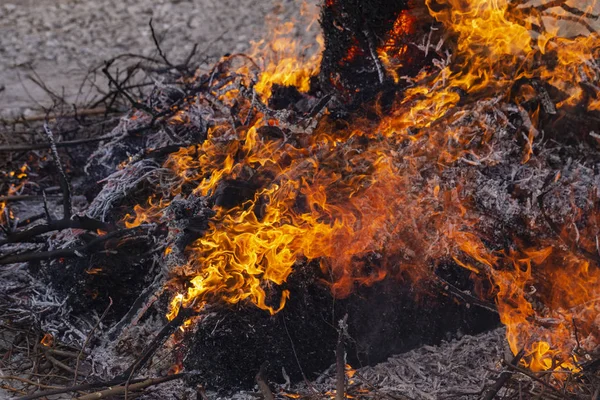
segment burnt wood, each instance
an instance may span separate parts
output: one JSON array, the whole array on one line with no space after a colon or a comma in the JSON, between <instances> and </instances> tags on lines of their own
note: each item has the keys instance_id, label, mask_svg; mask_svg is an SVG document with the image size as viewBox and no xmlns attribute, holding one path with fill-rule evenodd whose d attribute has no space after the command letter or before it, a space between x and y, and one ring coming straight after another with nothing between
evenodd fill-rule
<instances>
[{"instance_id":1,"label":"burnt wood","mask_svg":"<svg viewBox=\"0 0 600 400\"><path fill-rule=\"evenodd\" d=\"M425 6L423 1L395 0L376 0L372 1L350 0L326 0L322 8L321 23L325 43L318 82L318 86L326 93L334 92L345 104L358 104L372 97L381 90L382 86L394 86L394 82L385 67L378 54L378 49L384 49L391 54L397 54L401 46L407 45L407 52L401 56L403 60L398 72L402 75L415 75L428 61L412 43L421 37L424 32L428 32L433 22L427 12L423 12ZM401 13L405 13L409 19L414 20L414 30L409 33L394 33L394 26Z\"/></svg>"}]
</instances>

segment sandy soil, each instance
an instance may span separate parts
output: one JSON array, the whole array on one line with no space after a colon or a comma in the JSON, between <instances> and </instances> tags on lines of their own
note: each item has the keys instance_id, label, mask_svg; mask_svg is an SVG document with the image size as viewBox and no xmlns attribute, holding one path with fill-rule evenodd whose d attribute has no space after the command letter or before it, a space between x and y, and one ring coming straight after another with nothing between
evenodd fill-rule
<instances>
[{"instance_id":1,"label":"sandy soil","mask_svg":"<svg viewBox=\"0 0 600 400\"><path fill-rule=\"evenodd\" d=\"M262 38L265 16L274 16L287 20L299 12L300 1L290 0L46 0L0 0L0 90L0 116L15 114L38 103L48 104L50 100L46 93L27 78L36 74L55 92L64 93L70 102L82 101L91 94L77 94L79 86L89 69L116 55L127 52L155 56L155 49L148 24L151 18L164 50L173 62L184 60L194 44L198 43L199 55L215 59L228 52L247 50L250 41ZM100 77L99 85L105 84Z\"/></svg>"},{"instance_id":2,"label":"sandy soil","mask_svg":"<svg viewBox=\"0 0 600 400\"><path fill-rule=\"evenodd\" d=\"M172 61L183 60L196 42L202 55L214 60L225 53L247 50L250 40L258 40L266 35L265 17L276 17L284 21L298 14L302 0L45 0L0 0L0 117L17 114L39 103L48 104L51 100L48 95L30 80L29 76L36 74L55 92L64 94L69 101L81 103L95 92L78 94L79 87L89 69L116 55L131 52L147 55L156 55L148 23L151 18L161 41L161 45ZM569 3L589 12L600 13L600 1L573 0ZM561 34L571 35L584 31L581 25L566 21L561 21ZM548 0L531 0L524 6L545 3ZM587 19L593 27L600 28L600 20ZM107 83L99 76L97 84L103 86ZM563 12L560 8L552 11ZM309 0L315 4L319 0ZM553 23L549 18L547 24Z\"/></svg>"}]
</instances>

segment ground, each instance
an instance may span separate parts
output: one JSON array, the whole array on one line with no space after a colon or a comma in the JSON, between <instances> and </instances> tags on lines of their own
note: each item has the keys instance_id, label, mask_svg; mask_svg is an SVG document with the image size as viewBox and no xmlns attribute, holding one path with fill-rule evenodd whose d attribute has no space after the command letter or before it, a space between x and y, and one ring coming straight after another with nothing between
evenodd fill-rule
<instances>
[{"instance_id":1,"label":"ground","mask_svg":"<svg viewBox=\"0 0 600 400\"><path fill-rule=\"evenodd\" d=\"M204 56L215 59L228 52L247 51L250 41L262 39L265 17L276 16L287 19L300 11L300 1L288 0L49 0L42 1L25 0L0 0L0 116L14 115L34 106L39 102L46 103L51 99L27 77L36 74L56 93L64 92L69 102L80 102L90 97L89 93L78 94L79 87L89 69L102 64L104 60L123 53L157 54L148 24L151 19L165 53L174 63L183 60L197 42L199 60ZM96 77L100 85L105 84L101 77Z\"/></svg>"},{"instance_id":2,"label":"ground","mask_svg":"<svg viewBox=\"0 0 600 400\"><path fill-rule=\"evenodd\" d=\"M166 53L174 61L183 60L197 42L200 54L214 59L226 53L248 50L250 41L259 39L267 35L264 22L267 15L287 19L299 13L302 0L47 0L0 0L0 117L18 114L40 103L47 104L51 99L27 77L36 74L56 93L64 93L69 101L80 103L92 95L88 92L78 93L80 85L89 69L116 55L129 52L147 55L156 54L148 23L151 18ZM600 2L591 7L589 0L570 0L570 4L598 13ZM570 34L578 31L578 27L564 21L563 33ZM96 80L101 86L107 83L97 75ZM529 4L547 3L543 0L531 0ZM594 26L600 25L600 21L588 20Z\"/></svg>"}]
</instances>

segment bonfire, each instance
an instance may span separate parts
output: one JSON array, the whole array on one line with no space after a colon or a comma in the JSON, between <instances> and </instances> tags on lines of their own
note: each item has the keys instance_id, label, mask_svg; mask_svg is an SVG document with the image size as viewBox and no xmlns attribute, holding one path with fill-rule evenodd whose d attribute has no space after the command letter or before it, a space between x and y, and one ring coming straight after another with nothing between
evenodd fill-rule
<instances>
[{"instance_id":1,"label":"bonfire","mask_svg":"<svg viewBox=\"0 0 600 400\"><path fill-rule=\"evenodd\" d=\"M124 76L116 73L117 58L103 66L112 90L102 101L104 113L46 114L34 127L45 140L31 144L12 140L2 146L0 221L1 388L18 398L252 398L302 398L485 399L502 398L599 399L600 389L600 37L595 29L599 7L560 0L539 4L505 0L326 0L291 21L271 27L268 39L255 44L249 54L228 54L209 68L171 62L154 36L159 58L144 60L153 85L133 84L137 64ZM296 34L300 28L319 31L314 42ZM33 121L15 120L10 125L13 130Z\"/></svg>"}]
</instances>

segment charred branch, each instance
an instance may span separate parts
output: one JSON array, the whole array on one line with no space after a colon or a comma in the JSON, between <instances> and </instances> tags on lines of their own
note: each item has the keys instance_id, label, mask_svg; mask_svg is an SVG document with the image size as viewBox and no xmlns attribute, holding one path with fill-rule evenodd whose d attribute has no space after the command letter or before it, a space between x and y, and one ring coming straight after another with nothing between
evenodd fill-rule
<instances>
[{"instance_id":1,"label":"charred branch","mask_svg":"<svg viewBox=\"0 0 600 400\"><path fill-rule=\"evenodd\" d=\"M108 141L115 138L117 135L106 135L106 136L72 140L70 141L55 142L55 147L58 148L76 147L77 146L90 144L104 141ZM51 149L51 144L47 143L37 143L39 144L23 145L0 146L0 152L16 152L38 150L47 149Z\"/></svg>"},{"instance_id":2,"label":"charred branch","mask_svg":"<svg viewBox=\"0 0 600 400\"><path fill-rule=\"evenodd\" d=\"M122 86L113 76L109 71L109 69L114 61L114 60L107 61L102 71L109 81L116 89L118 93L126 98L134 109L140 110L152 115L156 114L150 107L135 100L133 98Z\"/></svg>"},{"instance_id":3,"label":"charred branch","mask_svg":"<svg viewBox=\"0 0 600 400\"><path fill-rule=\"evenodd\" d=\"M346 357L345 342L348 335L347 331L348 327L347 323L348 315L346 314L343 319L339 321L339 335L336 348L336 400L342 400L346 399Z\"/></svg>"},{"instance_id":4,"label":"charred branch","mask_svg":"<svg viewBox=\"0 0 600 400\"><path fill-rule=\"evenodd\" d=\"M31 228L11 234L5 239L0 241L0 246L11 243L23 242L40 235L54 231L61 231L67 229L81 229L94 232L99 230L107 232L111 232L115 231L115 227L98 220L83 216L76 216L71 219L63 219L49 222L49 223L41 225L37 225Z\"/></svg>"},{"instance_id":5,"label":"charred branch","mask_svg":"<svg viewBox=\"0 0 600 400\"><path fill-rule=\"evenodd\" d=\"M76 357L76 362L73 374L73 381L76 385L78 376L79 368L82 356L85 350L96 331L106 316L108 312L113 304L112 298L109 297L109 303L103 313L87 336L79 352Z\"/></svg>"},{"instance_id":6,"label":"charred branch","mask_svg":"<svg viewBox=\"0 0 600 400\"><path fill-rule=\"evenodd\" d=\"M167 66L171 67L175 66L168 60L161 47L152 24L152 17L149 21L149 25L151 32L152 38L154 42L156 48L160 56Z\"/></svg>"},{"instance_id":7,"label":"charred branch","mask_svg":"<svg viewBox=\"0 0 600 400\"><path fill-rule=\"evenodd\" d=\"M72 203L71 186L63 168L52 131L46 122L44 125L44 130L48 138L52 157L59 174L59 180L63 195L63 220L70 220L72 215Z\"/></svg>"},{"instance_id":8,"label":"charred branch","mask_svg":"<svg viewBox=\"0 0 600 400\"><path fill-rule=\"evenodd\" d=\"M493 400L511 377L512 376L511 372L507 371L503 371L498 378L492 387L487 390L483 395L482 400ZM510 366L516 366L524 355L526 351L520 350L509 363Z\"/></svg>"},{"instance_id":9,"label":"charred branch","mask_svg":"<svg viewBox=\"0 0 600 400\"><path fill-rule=\"evenodd\" d=\"M90 399L104 398L111 395L116 395L125 393L125 386L121 386L123 382L112 380L108 382L98 382L48 390L25 396L19 397L18 400L33 400L44 397L62 394L86 391L92 389L103 388L120 385L116 388L107 389L106 391L96 392L90 395L85 395ZM129 387L133 387L134 388L129 390L138 390L172 380L183 378L188 374L177 374L164 377L147 379L139 379L132 381Z\"/></svg>"},{"instance_id":10,"label":"charred branch","mask_svg":"<svg viewBox=\"0 0 600 400\"><path fill-rule=\"evenodd\" d=\"M182 373L156 378L148 379L126 385L121 385L93 393L78 397L77 400L91 400L107 398L125 394L141 390L167 382L178 379L183 379L189 374Z\"/></svg>"},{"instance_id":11,"label":"charred branch","mask_svg":"<svg viewBox=\"0 0 600 400\"><path fill-rule=\"evenodd\" d=\"M191 318L198 314L193 308L183 308L179 310L178 315L161 329L161 330L146 348L135 362L120 375L116 379L122 382L129 382L135 374L137 372L149 361L156 351L176 330L180 328L187 319Z\"/></svg>"},{"instance_id":12,"label":"charred branch","mask_svg":"<svg viewBox=\"0 0 600 400\"><path fill-rule=\"evenodd\" d=\"M0 265L4 265L24 262L48 260L62 258L84 257L86 254L102 250L105 243L113 239L131 236L132 238L134 233L140 230L135 228L114 231L102 236L100 236L88 242L87 244L72 248L61 249L49 251L37 252L30 252L0 256Z\"/></svg>"},{"instance_id":13,"label":"charred branch","mask_svg":"<svg viewBox=\"0 0 600 400\"><path fill-rule=\"evenodd\" d=\"M266 367L267 363L263 363L260 369L255 378L260 391L262 395L264 400L274 400L275 398L267 382L266 373Z\"/></svg>"}]
</instances>

